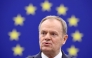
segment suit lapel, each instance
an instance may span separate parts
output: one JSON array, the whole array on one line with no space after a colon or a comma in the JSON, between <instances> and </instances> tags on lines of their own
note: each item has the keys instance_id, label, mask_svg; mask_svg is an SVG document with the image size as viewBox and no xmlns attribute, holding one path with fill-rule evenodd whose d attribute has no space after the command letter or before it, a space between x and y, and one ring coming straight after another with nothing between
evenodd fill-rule
<instances>
[{"instance_id":1,"label":"suit lapel","mask_svg":"<svg viewBox=\"0 0 92 58\"><path fill-rule=\"evenodd\" d=\"M68 58L66 54L62 51L62 58Z\"/></svg>"}]
</instances>

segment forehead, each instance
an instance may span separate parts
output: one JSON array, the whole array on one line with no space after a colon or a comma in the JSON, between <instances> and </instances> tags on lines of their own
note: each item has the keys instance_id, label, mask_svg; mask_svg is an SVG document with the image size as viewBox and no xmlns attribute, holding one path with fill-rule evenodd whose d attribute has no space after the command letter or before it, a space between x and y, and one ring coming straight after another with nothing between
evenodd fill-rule
<instances>
[{"instance_id":1,"label":"forehead","mask_svg":"<svg viewBox=\"0 0 92 58\"><path fill-rule=\"evenodd\" d=\"M55 19L48 19L43 22L42 23L40 26L40 28L41 30L46 29L48 29L60 31L62 30L62 27L61 22Z\"/></svg>"}]
</instances>

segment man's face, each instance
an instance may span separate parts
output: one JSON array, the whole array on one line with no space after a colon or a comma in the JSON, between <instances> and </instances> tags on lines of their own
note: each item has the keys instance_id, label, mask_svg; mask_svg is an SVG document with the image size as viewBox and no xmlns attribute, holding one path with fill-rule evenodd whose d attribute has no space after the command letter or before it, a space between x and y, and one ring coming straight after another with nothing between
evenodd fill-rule
<instances>
[{"instance_id":1,"label":"man's face","mask_svg":"<svg viewBox=\"0 0 92 58\"><path fill-rule=\"evenodd\" d=\"M40 49L43 51L48 51L46 52L51 51L59 51L62 45L66 42L67 36L68 35L63 35L62 31L63 33L62 28L62 26L60 22L54 19L52 20L47 19L49 20L45 20L41 25L39 31L39 39Z\"/></svg>"}]
</instances>

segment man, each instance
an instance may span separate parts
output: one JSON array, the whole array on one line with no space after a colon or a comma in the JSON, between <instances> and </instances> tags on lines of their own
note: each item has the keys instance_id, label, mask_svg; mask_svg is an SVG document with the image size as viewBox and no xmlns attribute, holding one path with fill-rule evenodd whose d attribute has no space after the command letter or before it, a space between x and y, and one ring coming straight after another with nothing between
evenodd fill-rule
<instances>
[{"instance_id":1,"label":"man","mask_svg":"<svg viewBox=\"0 0 92 58\"><path fill-rule=\"evenodd\" d=\"M62 48L62 47L65 43L68 37L67 32L67 25L65 21L61 18L57 16L48 16L43 19L42 20L39 25L39 39L40 51L41 49L40 53L34 56L30 56L27 58L71 58L69 56L65 55L61 48Z\"/></svg>"}]
</instances>

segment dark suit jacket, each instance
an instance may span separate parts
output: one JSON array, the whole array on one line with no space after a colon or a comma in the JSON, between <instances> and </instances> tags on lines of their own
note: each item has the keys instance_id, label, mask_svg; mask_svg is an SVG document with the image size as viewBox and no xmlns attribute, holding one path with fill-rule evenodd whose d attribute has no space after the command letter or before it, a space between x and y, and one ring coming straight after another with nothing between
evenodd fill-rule
<instances>
[{"instance_id":1,"label":"dark suit jacket","mask_svg":"<svg viewBox=\"0 0 92 58\"><path fill-rule=\"evenodd\" d=\"M27 58L43 58L41 56L41 52L36 55L32 56L28 56ZM71 58L71 57L67 55L62 51L62 58Z\"/></svg>"}]
</instances>

